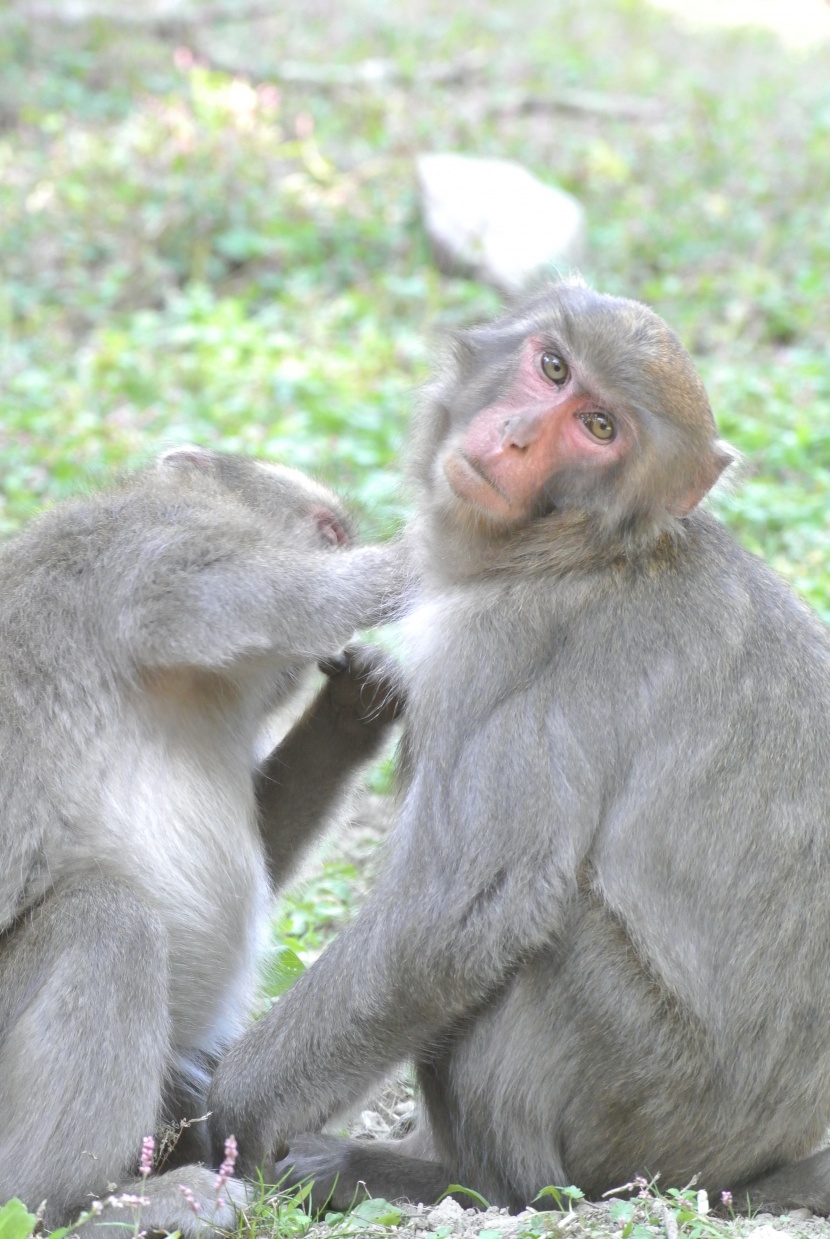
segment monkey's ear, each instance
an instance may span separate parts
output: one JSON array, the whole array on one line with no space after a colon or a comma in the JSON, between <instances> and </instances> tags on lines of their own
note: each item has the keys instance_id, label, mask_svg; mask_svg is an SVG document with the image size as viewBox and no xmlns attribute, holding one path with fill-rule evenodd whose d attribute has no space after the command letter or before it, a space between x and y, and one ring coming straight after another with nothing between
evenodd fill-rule
<instances>
[{"instance_id":1,"label":"monkey's ear","mask_svg":"<svg viewBox=\"0 0 830 1239\"><path fill-rule=\"evenodd\" d=\"M160 471L171 470L186 472L197 470L203 472L209 472L213 466L212 452L197 445L181 445L163 451L157 458L156 464Z\"/></svg>"},{"instance_id":2,"label":"monkey's ear","mask_svg":"<svg viewBox=\"0 0 830 1239\"><path fill-rule=\"evenodd\" d=\"M713 445L708 457L700 464L694 484L670 507L671 515L682 518L690 514L698 505L715 484L723 472L738 459L738 453L722 440L718 440Z\"/></svg>"}]
</instances>

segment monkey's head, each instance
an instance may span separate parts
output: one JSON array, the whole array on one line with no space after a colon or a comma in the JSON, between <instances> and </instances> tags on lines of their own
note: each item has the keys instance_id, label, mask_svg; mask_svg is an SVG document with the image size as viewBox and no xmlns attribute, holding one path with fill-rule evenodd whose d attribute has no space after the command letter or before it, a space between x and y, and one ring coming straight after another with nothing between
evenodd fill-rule
<instances>
[{"instance_id":1,"label":"monkey's head","mask_svg":"<svg viewBox=\"0 0 830 1239\"><path fill-rule=\"evenodd\" d=\"M246 506L272 526L276 525L294 545L306 544L309 549L348 546L353 540L352 522L335 494L299 471L287 467L236 455L217 452L193 444L166 450L157 457L155 467L162 477L166 476L179 485L209 488L218 495L224 493Z\"/></svg>"},{"instance_id":2,"label":"monkey's head","mask_svg":"<svg viewBox=\"0 0 830 1239\"><path fill-rule=\"evenodd\" d=\"M719 441L707 394L686 350L665 323L643 304L596 293L580 282L562 282L548 287L488 325L460 332L454 339L449 367L428 392L428 406L415 428L413 464L415 478L444 519L499 535L539 521L547 521L554 537L557 518L564 513L588 515L599 530L648 538L670 528L694 509L734 457L731 450Z\"/></svg>"}]
</instances>

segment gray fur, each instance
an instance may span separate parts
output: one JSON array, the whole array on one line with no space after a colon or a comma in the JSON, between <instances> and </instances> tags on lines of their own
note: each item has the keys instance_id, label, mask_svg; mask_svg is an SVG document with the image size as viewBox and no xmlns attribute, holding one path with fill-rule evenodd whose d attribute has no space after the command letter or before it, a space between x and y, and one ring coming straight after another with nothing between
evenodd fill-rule
<instances>
[{"instance_id":1,"label":"gray fur","mask_svg":"<svg viewBox=\"0 0 830 1239\"><path fill-rule=\"evenodd\" d=\"M335 496L296 472L190 447L167 453L146 470L101 494L68 502L39 518L0 551L0 1131L0 1201L16 1193L32 1208L45 1199L47 1225L65 1222L137 1171L141 1140L167 1121L204 1115L207 1081L215 1059L248 1022L258 949L275 879L282 881L323 824L353 770L377 752L398 702L381 659L353 650L282 745L255 771L253 745L267 713L288 698L302 673L321 657L335 655L356 629L376 621L396 589L399 573L390 550L333 545L331 529L348 525ZM141 1219L142 1229L228 1227L246 1191L233 1181L217 1206L215 1174L190 1165L126 1189L152 1198ZM204 1123L190 1130L189 1155L205 1154ZM177 1188L188 1184L203 1206L199 1222ZM124 1214L110 1208L101 1219L123 1223Z\"/></svg>"},{"instance_id":2,"label":"gray fur","mask_svg":"<svg viewBox=\"0 0 830 1239\"><path fill-rule=\"evenodd\" d=\"M339 1173L336 1203L346 1203L359 1179L394 1196L434 1199L436 1186L460 1182L500 1205L524 1207L543 1186L575 1183L594 1197L641 1174L660 1174L661 1187L682 1186L696 1174L711 1193L732 1189L736 1203L779 1209L799 1205L830 1213L830 1152L805 1162L830 1122L830 642L826 629L788 587L704 512L675 516L676 499L717 474L729 458L690 360L670 331L645 307L560 284L488 330L519 345L527 331L543 332L605 408L635 420L637 451L588 490L563 484L550 514L504 530L466 511L444 484L436 461L481 406L466 399L471 383L489 394L487 329L469 335L416 421L413 474L422 498L409 540L422 577L420 603L407 621L406 784L387 867L361 913L280 1003L234 1046L218 1068L210 1098L214 1139L234 1130L249 1169L292 1132L313 1131L360 1097L402 1058L415 1059L443 1179L430 1160L421 1170L389 1149L302 1139L282 1167L320 1178L326 1193ZM494 361L509 391L511 366L497 347Z\"/></svg>"}]
</instances>

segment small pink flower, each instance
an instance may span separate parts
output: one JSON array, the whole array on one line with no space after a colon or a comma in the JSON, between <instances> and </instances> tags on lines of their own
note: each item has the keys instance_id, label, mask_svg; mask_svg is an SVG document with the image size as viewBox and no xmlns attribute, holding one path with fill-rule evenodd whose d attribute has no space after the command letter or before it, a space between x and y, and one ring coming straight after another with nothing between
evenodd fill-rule
<instances>
[{"instance_id":1,"label":"small pink flower","mask_svg":"<svg viewBox=\"0 0 830 1239\"><path fill-rule=\"evenodd\" d=\"M232 1177L238 1154L237 1143L233 1135L229 1135L225 1141L224 1148L225 1157L219 1169L216 1184L216 1197L218 1202L222 1190L227 1181Z\"/></svg>"},{"instance_id":2,"label":"small pink flower","mask_svg":"<svg viewBox=\"0 0 830 1239\"><path fill-rule=\"evenodd\" d=\"M183 46L178 46L173 53L174 66L182 72L186 72L194 66L195 60L194 55L190 48Z\"/></svg>"},{"instance_id":3,"label":"small pink flower","mask_svg":"<svg viewBox=\"0 0 830 1239\"><path fill-rule=\"evenodd\" d=\"M178 1189L185 1199L195 1215L200 1213L200 1205L191 1189L185 1185L179 1183Z\"/></svg>"},{"instance_id":4,"label":"small pink flower","mask_svg":"<svg viewBox=\"0 0 830 1239\"><path fill-rule=\"evenodd\" d=\"M732 1208L732 1195L731 1191L727 1190L723 1190L721 1193L721 1198L723 1205L727 1208Z\"/></svg>"},{"instance_id":5,"label":"small pink flower","mask_svg":"<svg viewBox=\"0 0 830 1239\"><path fill-rule=\"evenodd\" d=\"M113 1208L138 1208L146 1206L150 1204L150 1199L146 1197L129 1193L122 1193L117 1196L113 1195L106 1198L104 1204Z\"/></svg>"},{"instance_id":6,"label":"small pink flower","mask_svg":"<svg viewBox=\"0 0 830 1239\"><path fill-rule=\"evenodd\" d=\"M155 1142L153 1136L145 1136L142 1143L139 1171L140 1175L145 1179L151 1173L155 1148Z\"/></svg>"},{"instance_id":7,"label":"small pink flower","mask_svg":"<svg viewBox=\"0 0 830 1239\"><path fill-rule=\"evenodd\" d=\"M294 125L297 138L303 141L310 139L314 132L315 125L313 117L308 113L300 113L295 118Z\"/></svg>"},{"instance_id":8,"label":"small pink flower","mask_svg":"<svg viewBox=\"0 0 830 1239\"><path fill-rule=\"evenodd\" d=\"M264 84L257 87L256 93L259 105L266 111L274 111L278 110L281 100L281 95L279 90L271 84Z\"/></svg>"}]
</instances>

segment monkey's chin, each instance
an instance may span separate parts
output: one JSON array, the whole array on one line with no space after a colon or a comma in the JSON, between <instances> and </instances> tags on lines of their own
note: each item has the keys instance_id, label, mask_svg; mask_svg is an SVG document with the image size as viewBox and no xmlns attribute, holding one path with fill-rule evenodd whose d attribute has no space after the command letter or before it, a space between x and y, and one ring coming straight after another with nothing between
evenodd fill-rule
<instances>
[{"instance_id":1,"label":"monkey's chin","mask_svg":"<svg viewBox=\"0 0 830 1239\"><path fill-rule=\"evenodd\" d=\"M459 451L453 451L442 461L442 470L452 492L458 499L495 523L513 525L521 522L526 516L525 511L518 511L505 495Z\"/></svg>"}]
</instances>

